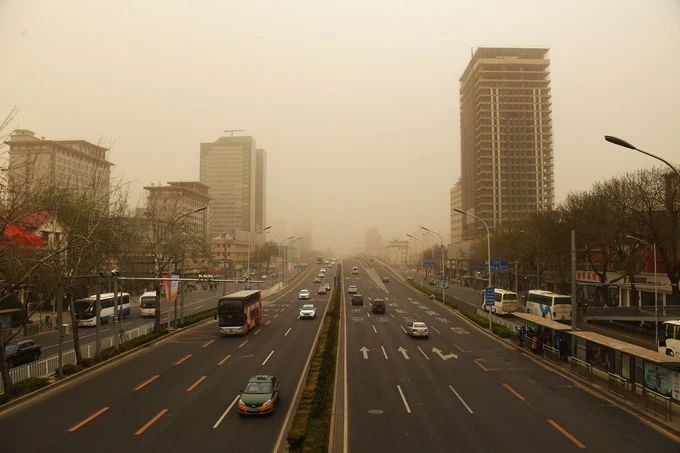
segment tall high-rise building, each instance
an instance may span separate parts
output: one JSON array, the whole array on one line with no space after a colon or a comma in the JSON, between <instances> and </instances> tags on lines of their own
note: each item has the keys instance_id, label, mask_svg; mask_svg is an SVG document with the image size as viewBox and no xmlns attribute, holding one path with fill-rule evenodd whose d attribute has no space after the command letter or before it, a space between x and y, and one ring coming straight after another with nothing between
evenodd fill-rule
<instances>
[{"instance_id":1,"label":"tall high-rise building","mask_svg":"<svg viewBox=\"0 0 680 453\"><path fill-rule=\"evenodd\" d=\"M103 196L110 190L110 169L113 164L107 160L107 148L82 140L48 140L36 137L34 132L26 129L16 129L5 143L9 145L9 166L10 184L39 184L50 187L57 187L80 193L86 191L96 198Z\"/></svg>"},{"instance_id":2,"label":"tall high-rise building","mask_svg":"<svg viewBox=\"0 0 680 453\"><path fill-rule=\"evenodd\" d=\"M255 140L249 136L219 137L215 142L200 144L200 182L208 186L208 194L210 198L210 211L209 226L210 236L215 237L236 230L260 234L264 225L266 205L265 201L266 155L264 151L260 153L256 150ZM258 154L261 155L262 169L258 171ZM258 206L262 207L258 216Z\"/></svg>"},{"instance_id":3,"label":"tall high-rise building","mask_svg":"<svg viewBox=\"0 0 680 453\"><path fill-rule=\"evenodd\" d=\"M256 166L255 197L255 233L261 233L266 226L266 164L267 158L265 149L256 149Z\"/></svg>"},{"instance_id":4,"label":"tall high-rise building","mask_svg":"<svg viewBox=\"0 0 680 453\"><path fill-rule=\"evenodd\" d=\"M532 213L552 208L554 203L553 152L548 48L478 48L474 53L460 80L462 206L457 206L484 219L490 227L496 227L505 222L522 220ZM483 234L483 225L470 219L464 220L463 232L466 239Z\"/></svg>"}]
</instances>

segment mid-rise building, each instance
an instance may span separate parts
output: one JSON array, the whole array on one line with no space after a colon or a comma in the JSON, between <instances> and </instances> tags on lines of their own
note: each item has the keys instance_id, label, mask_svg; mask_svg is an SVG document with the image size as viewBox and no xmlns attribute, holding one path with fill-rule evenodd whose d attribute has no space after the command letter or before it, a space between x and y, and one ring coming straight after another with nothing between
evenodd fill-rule
<instances>
[{"instance_id":1,"label":"mid-rise building","mask_svg":"<svg viewBox=\"0 0 680 453\"><path fill-rule=\"evenodd\" d=\"M402 240L393 240L388 243L386 250L386 259L388 264L397 265L406 265L408 258L408 241Z\"/></svg>"},{"instance_id":2,"label":"mid-rise building","mask_svg":"<svg viewBox=\"0 0 680 453\"><path fill-rule=\"evenodd\" d=\"M209 226L210 236L214 237L225 234L230 230L237 230L259 235L264 227L266 203L265 181L266 175L266 155L264 151L258 152L253 138L248 136L219 137L215 142L200 144L200 182L208 186L208 194L211 200ZM258 171L258 160L262 165Z\"/></svg>"},{"instance_id":3,"label":"mid-rise building","mask_svg":"<svg viewBox=\"0 0 680 453\"><path fill-rule=\"evenodd\" d=\"M9 184L23 186L37 184L42 186L66 189L74 192L91 194L93 199L99 199L110 191L110 169L113 164L107 160L107 148L82 140L48 140L44 138L37 138L34 132L26 129L15 129L5 143L9 146Z\"/></svg>"},{"instance_id":4,"label":"mid-rise building","mask_svg":"<svg viewBox=\"0 0 680 453\"><path fill-rule=\"evenodd\" d=\"M213 237L210 242L212 261L212 267L220 272L230 278L245 276L247 272L248 260L250 245L249 239L249 234L241 231L232 229L220 235Z\"/></svg>"},{"instance_id":5,"label":"mid-rise building","mask_svg":"<svg viewBox=\"0 0 680 453\"><path fill-rule=\"evenodd\" d=\"M544 48L477 48L460 79L462 206L457 206L485 220L491 228L506 222L523 220L532 213L553 208L554 202L552 121L548 50ZM478 237L485 231L481 222L464 222L463 233L466 238Z\"/></svg>"},{"instance_id":6,"label":"mid-rise building","mask_svg":"<svg viewBox=\"0 0 680 453\"><path fill-rule=\"evenodd\" d=\"M208 217L208 209L209 199L207 186L197 181L185 181L181 182L168 182L166 186L150 186L144 187L147 193L147 199L146 214L152 214L168 220L184 217L188 220L189 232L200 238L207 239Z\"/></svg>"}]
</instances>

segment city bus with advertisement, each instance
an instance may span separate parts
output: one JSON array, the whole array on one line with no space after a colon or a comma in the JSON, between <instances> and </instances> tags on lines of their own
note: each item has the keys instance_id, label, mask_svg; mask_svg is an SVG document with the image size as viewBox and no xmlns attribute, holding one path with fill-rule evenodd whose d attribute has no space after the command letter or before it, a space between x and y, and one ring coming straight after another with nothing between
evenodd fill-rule
<instances>
[{"instance_id":1,"label":"city bus with advertisement","mask_svg":"<svg viewBox=\"0 0 680 453\"><path fill-rule=\"evenodd\" d=\"M658 352L666 355L680 358L680 320L670 320L662 323L660 331L660 336L658 348Z\"/></svg>"},{"instance_id":2,"label":"city bus with advertisement","mask_svg":"<svg viewBox=\"0 0 680 453\"><path fill-rule=\"evenodd\" d=\"M502 315L517 311L519 306L518 296L515 292L498 288L494 288L494 305L486 305L485 300L485 291L481 290L482 305L482 309L486 311L490 311L494 314Z\"/></svg>"},{"instance_id":3,"label":"city bus with advertisement","mask_svg":"<svg viewBox=\"0 0 680 453\"><path fill-rule=\"evenodd\" d=\"M261 295L260 290L241 290L228 295L218 298L217 313L218 326L220 333L226 335L243 335L259 325L263 315Z\"/></svg>"},{"instance_id":4,"label":"city bus with advertisement","mask_svg":"<svg viewBox=\"0 0 680 453\"><path fill-rule=\"evenodd\" d=\"M96 294L89 297L77 300L74 303L76 321L78 326L96 326ZM114 318L114 307L115 297L114 293L105 293L100 295L100 314L101 324L107 323ZM118 293L118 319L127 318L130 314L130 297L129 293Z\"/></svg>"},{"instance_id":5,"label":"city bus with advertisement","mask_svg":"<svg viewBox=\"0 0 680 453\"><path fill-rule=\"evenodd\" d=\"M526 312L548 319L555 321L571 321L571 296L557 294L549 291L539 290L529 290L526 300Z\"/></svg>"},{"instance_id":6,"label":"city bus with advertisement","mask_svg":"<svg viewBox=\"0 0 680 453\"><path fill-rule=\"evenodd\" d=\"M156 310L156 291L146 291L139 297L140 307L140 317L154 317Z\"/></svg>"}]
</instances>

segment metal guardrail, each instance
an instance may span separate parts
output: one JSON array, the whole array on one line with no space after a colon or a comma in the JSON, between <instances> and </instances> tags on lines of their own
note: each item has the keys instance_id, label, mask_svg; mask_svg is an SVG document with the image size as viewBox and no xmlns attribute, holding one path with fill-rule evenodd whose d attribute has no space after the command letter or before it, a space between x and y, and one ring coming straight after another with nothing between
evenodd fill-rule
<instances>
[{"instance_id":1,"label":"metal guardrail","mask_svg":"<svg viewBox=\"0 0 680 453\"><path fill-rule=\"evenodd\" d=\"M10 376L14 384L25 379L46 377L54 373L58 365L58 355L54 355L43 359L15 367L10 369ZM155 326L151 323L128 331L124 331L120 338L121 344L147 334L152 331ZM94 357L96 350L96 344L93 342L81 346L82 358L89 358ZM75 351L72 349L62 354L63 365L74 364L76 363ZM114 337L110 336L102 339L102 350L114 346ZM0 379L0 394L5 393L2 382Z\"/></svg>"},{"instance_id":2,"label":"metal guardrail","mask_svg":"<svg viewBox=\"0 0 680 453\"><path fill-rule=\"evenodd\" d=\"M560 361L560 359L559 350L549 345L545 344L543 344L544 357L554 361Z\"/></svg>"},{"instance_id":3,"label":"metal guardrail","mask_svg":"<svg viewBox=\"0 0 680 453\"><path fill-rule=\"evenodd\" d=\"M643 388L642 393L645 409L646 410L660 417L663 417L665 421L672 421L672 402L670 397L658 393L646 388Z\"/></svg>"},{"instance_id":4,"label":"metal guardrail","mask_svg":"<svg viewBox=\"0 0 680 453\"><path fill-rule=\"evenodd\" d=\"M570 356L568 359L570 364L571 370L576 373L577 373L591 380L592 380L592 365L588 363L573 356Z\"/></svg>"},{"instance_id":5,"label":"metal guardrail","mask_svg":"<svg viewBox=\"0 0 680 453\"><path fill-rule=\"evenodd\" d=\"M626 379L621 376L608 372L608 390L613 393L617 395L625 398L630 388L630 382Z\"/></svg>"}]
</instances>

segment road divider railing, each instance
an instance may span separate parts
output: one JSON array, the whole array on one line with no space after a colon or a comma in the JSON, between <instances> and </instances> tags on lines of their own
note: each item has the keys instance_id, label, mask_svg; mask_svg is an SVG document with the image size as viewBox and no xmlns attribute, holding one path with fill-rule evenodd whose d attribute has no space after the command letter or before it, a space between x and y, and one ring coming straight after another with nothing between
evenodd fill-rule
<instances>
[{"instance_id":1,"label":"road divider railing","mask_svg":"<svg viewBox=\"0 0 680 453\"><path fill-rule=\"evenodd\" d=\"M568 360L569 360L570 367L571 371L584 377L588 379L588 380L592 380L592 373L593 375L592 365L587 362L577 358L573 356L569 356Z\"/></svg>"},{"instance_id":2,"label":"road divider railing","mask_svg":"<svg viewBox=\"0 0 680 453\"><path fill-rule=\"evenodd\" d=\"M154 322L128 330L119 332L119 346L117 350L114 345L115 339L113 335L102 339L100 356L96 356L96 344L91 342L81 346L81 362L77 363L75 350L71 349L62 353L62 370L64 375L68 376L138 347L167 335L170 331L163 329L159 332L154 332ZM46 386L55 381L59 363L59 356L56 355L11 368L10 375L13 385L13 397L22 396ZM216 313L216 307L185 316L182 324L179 320L170 322L173 329L185 328L197 323L214 317ZM303 273L301 272L285 285L280 282L269 288L262 290L262 297L266 297L278 292L289 286L298 282ZM0 407L11 399L5 395L2 380L0 380ZM167 324L163 323L162 328Z\"/></svg>"},{"instance_id":3,"label":"road divider railing","mask_svg":"<svg viewBox=\"0 0 680 453\"><path fill-rule=\"evenodd\" d=\"M321 331L312 356L300 400L296 408L287 439L289 451L297 452L304 451L328 451L330 419L334 393L337 346L340 325L342 288L333 288L330 304L322 321ZM337 264L336 276L340 276L342 272L341 264Z\"/></svg>"},{"instance_id":4,"label":"road divider railing","mask_svg":"<svg viewBox=\"0 0 680 453\"><path fill-rule=\"evenodd\" d=\"M614 373L608 372L608 390L613 393L623 398L625 398L630 391L630 381L627 379Z\"/></svg>"}]
</instances>

